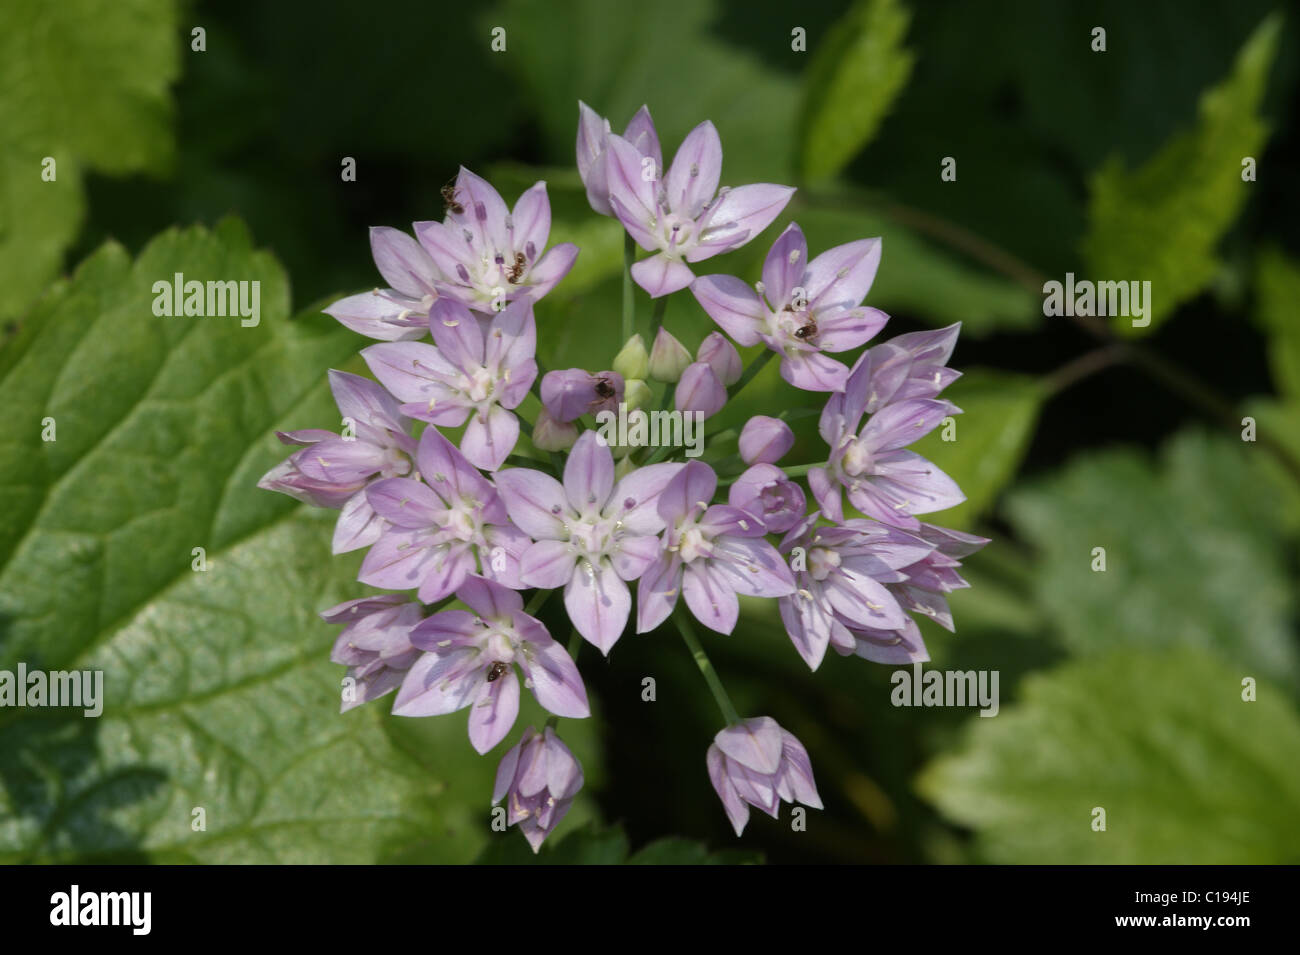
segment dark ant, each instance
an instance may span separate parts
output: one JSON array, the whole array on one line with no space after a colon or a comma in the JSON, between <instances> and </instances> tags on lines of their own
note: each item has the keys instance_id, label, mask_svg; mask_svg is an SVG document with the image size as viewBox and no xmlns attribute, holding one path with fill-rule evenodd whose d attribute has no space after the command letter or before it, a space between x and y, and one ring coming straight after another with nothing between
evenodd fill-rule
<instances>
[{"instance_id":1,"label":"dark ant","mask_svg":"<svg viewBox=\"0 0 1300 955\"><path fill-rule=\"evenodd\" d=\"M459 215L464 213L464 209L462 205L456 201L458 190L454 184L455 180L450 181L441 188L441 195L446 207L447 211Z\"/></svg>"},{"instance_id":2,"label":"dark ant","mask_svg":"<svg viewBox=\"0 0 1300 955\"><path fill-rule=\"evenodd\" d=\"M806 341L816 335L818 330L815 321L810 320L805 324L794 331L795 337Z\"/></svg>"},{"instance_id":3,"label":"dark ant","mask_svg":"<svg viewBox=\"0 0 1300 955\"><path fill-rule=\"evenodd\" d=\"M487 677L487 682L493 682L503 675L507 671L508 667L506 663L497 660L490 668Z\"/></svg>"},{"instance_id":4,"label":"dark ant","mask_svg":"<svg viewBox=\"0 0 1300 955\"><path fill-rule=\"evenodd\" d=\"M521 252L516 252L514 262L506 274L506 279L509 284L517 284L524 270L526 263L525 255Z\"/></svg>"},{"instance_id":5,"label":"dark ant","mask_svg":"<svg viewBox=\"0 0 1300 955\"><path fill-rule=\"evenodd\" d=\"M596 394L602 399L608 399L616 396L616 391L607 377L602 377L596 380L595 388Z\"/></svg>"}]
</instances>

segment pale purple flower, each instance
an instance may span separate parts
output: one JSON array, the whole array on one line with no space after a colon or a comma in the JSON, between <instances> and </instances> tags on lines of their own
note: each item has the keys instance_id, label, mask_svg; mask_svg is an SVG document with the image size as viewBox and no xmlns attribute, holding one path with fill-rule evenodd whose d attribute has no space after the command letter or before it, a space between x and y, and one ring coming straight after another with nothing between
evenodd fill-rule
<instances>
[{"instance_id":1,"label":"pale purple flower","mask_svg":"<svg viewBox=\"0 0 1300 955\"><path fill-rule=\"evenodd\" d=\"M507 735L518 714L520 694L515 665L523 672L526 685L543 708L560 717L584 718L590 715L587 697L578 669L563 647L553 640L542 623L524 612L521 595L485 578L470 576L455 594L471 611L453 610L436 613L411 630L411 643L425 652L410 669L394 701L394 715L416 717L447 714L469 707L469 739L478 753L486 753Z\"/></svg>"},{"instance_id":2,"label":"pale purple flower","mask_svg":"<svg viewBox=\"0 0 1300 955\"><path fill-rule=\"evenodd\" d=\"M343 420L343 435L318 428L276 433L283 443L303 447L259 479L258 487L283 493L310 504L342 510L333 533L333 553L339 554L373 544L383 527L368 503L364 490L373 480L411 474L417 444L407 431L412 422L401 414L397 402L374 381L331 369L328 380Z\"/></svg>"},{"instance_id":3,"label":"pale purple flower","mask_svg":"<svg viewBox=\"0 0 1300 955\"><path fill-rule=\"evenodd\" d=\"M344 627L333 647L331 661L348 666L347 676L356 684L343 697L341 712L385 695L398 687L421 652L410 643L410 632L423 618L423 606L399 594L387 594L347 601L322 612L320 616L328 623L343 623Z\"/></svg>"},{"instance_id":4,"label":"pale purple flower","mask_svg":"<svg viewBox=\"0 0 1300 955\"><path fill-rule=\"evenodd\" d=\"M658 533L665 527L657 507L659 495L682 466L673 462L635 469L616 482L613 455L594 430L582 433L565 463L563 486L552 477L531 469L513 468L497 473L496 484L514 523L535 541L523 554L520 576L527 586L542 588L565 587L565 605L573 626L606 655L625 629L632 599L625 581L637 580L659 553Z\"/></svg>"},{"instance_id":5,"label":"pale purple flower","mask_svg":"<svg viewBox=\"0 0 1300 955\"><path fill-rule=\"evenodd\" d=\"M779 597L794 593L796 584L790 570L772 545L762 538L766 530L757 516L731 505L710 505L718 481L711 467L699 461L690 461L672 478L659 497L657 508L665 527L662 552L641 577L638 590L638 632L651 631L670 615L681 592L690 611L702 624L720 633L731 633L736 624L739 610L737 595Z\"/></svg>"},{"instance_id":6,"label":"pale purple flower","mask_svg":"<svg viewBox=\"0 0 1300 955\"><path fill-rule=\"evenodd\" d=\"M928 617L952 632L954 628L952 615L943 594L969 585L957 572L961 558L975 552L989 542L986 538L923 523L913 533L917 539L936 548L915 562L901 567L894 573L881 573L877 576L904 609ZM854 642L851 646L838 631L831 645L842 655L855 654L871 661L889 664L906 664L928 660L929 656L919 628L913 618L908 617L903 627L891 630L857 626L853 621L846 622L847 632Z\"/></svg>"},{"instance_id":7,"label":"pale purple flower","mask_svg":"<svg viewBox=\"0 0 1300 955\"><path fill-rule=\"evenodd\" d=\"M509 524L506 509L495 489L436 428L428 426L421 437L417 457L422 481L398 477L375 482L366 489L367 501L386 525L361 564L359 581L391 590L418 589L419 599L428 604L457 592L469 575L480 572L510 587L520 587L520 557L529 542L524 534Z\"/></svg>"},{"instance_id":8,"label":"pale purple flower","mask_svg":"<svg viewBox=\"0 0 1300 955\"><path fill-rule=\"evenodd\" d=\"M783 470L771 464L759 463L748 468L729 488L728 504L747 511L759 518L769 533L785 533L804 518L806 511L805 497L801 488L787 476Z\"/></svg>"},{"instance_id":9,"label":"pale purple flower","mask_svg":"<svg viewBox=\"0 0 1300 955\"><path fill-rule=\"evenodd\" d=\"M551 228L551 213L545 183L540 181L524 192L511 211L498 193L488 182L462 167L455 183L453 198L443 222L427 221L414 223L415 234L443 277L438 283L439 294L452 297L475 311L488 313L501 310L505 304L527 297L536 303L569 272L579 251L574 243L563 243L544 252Z\"/></svg>"},{"instance_id":10,"label":"pale purple flower","mask_svg":"<svg viewBox=\"0 0 1300 955\"><path fill-rule=\"evenodd\" d=\"M704 361L697 361L687 366L677 384L674 395L675 406L677 410L685 412L697 412L708 418L720 411L727 401L726 389L711 366Z\"/></svg>"},{"instance_id":11,"label":"pale purple flower","mask_svg":"<svg viewBox=\"0 0 1300 955\"><path fill-rule=\"evenodd\" d=\"M624 395L624 378L614 371L602 371L593 374L579 368L548 372L542 379L540 390L541 400L546 410L553 419L562 423L571 422L588 413L594 415L603 410L616 411Z\"/></svg>"},{"instance_id":12,"label":"pale purple flower","mask_svg":"<svg viewBox=\"0 0 1300 955\"><path fill-rule=\"evenodd\" d=\"M422 337L428 325L429 309L438 296L437 287L445 279L433 260L417 241L399 230L388 227L372 227L370 231L372 254L378 270L391 287L345 297L323 310L345 326L371 338L387 341L407 340Z\"/></svg>"},{"instance_id":13,"label":"pale purple flower","mask_svg":"<svg viewBox=\"0 0 1300 955\"><path fill-rule=\"evenodd\" d=\"M880 310L860 305L872 285L881 257L881 241L877 238L856 241L830 249L808 262L805 237L793 222L774 243L766 257L758 290L731 275L708 275L692 281L691 290L703 308L740 346L764 343L781 357L781 377L802 390L836 392L843 391L850 369L826 354L854 349L872 338L886 323L888 316Z\"/></svg>"},{"instance_id":14,"label":"pale purple flower","mask_svg":"<svg viewBox=\"0 0 1300 955\"><path fill-rule=\"evenodd\" d=\"M584 782L582 766L549 725L539 732L529 725L518 743L504 755L498 768L493 793L493 805L507 799L507 825L517 825L536 854L542 842L561 822Z\"/></svg>"},{"instance_id":15,"label":"pale purple flower","mask_svg":"<svg viewBox=\"0 0 1300 955\"><path fill-rule=\"evenodd\" d=\"M654 298L685 288L694 277L689 265L742 246L767 227L786 206L795 189L766 183L719 189L723 148L712 122L704 121L687 135L667 172L661 179L644 176L643 154L628 140L610 133L606 140L606 168L609 204L630 235L644 249L655 254L632 265L633 279Z\"/></svg>"},{"instance_id":16,"label":"pale purple flower","mask_svg":"<svg viewBox=\"0 0 1300 955\"><path fill-rule=\"evenodd\" d=\"M843 518L841 488L845 489L854 508L874 518L910 530L920 526L914 515L948 509L966 498L954 481L929 461L906 447L961 410L949 402L930 398L906 400L879 408L858 431L869 400L870 363L857 363L844 392L831 395L823 408L818 430L830 449L827 467L811 469L808 475L810 489L829 519L837 522Z\"/></svg>"},{"instance_id":17,"label":"pale purple flower","mask_svg":"<svg viewBox=\"0 0 1300 955\"><path fill-rule=\"evenodd\" d=\"M830 644L850 654L857 646L848 628L877 632L903 630L910 621L895 595L885 584L905 580L900 569L926 559L935 546L911 534L874 521L852 520L836 526L816 526L816 511L789 532L781 543L781 553L800 557L794 562L798 591L779 600L782 621L802 659L815 671L820 665Z\"/></svg>"},{"instance_id":18,"label":"pale purple flower","mask_svg":"<svg viewBox=\"0 0 1300 955\"><path fill-rule=\"evenodd\" d=\"M795 436L788 424L777 418L759 415L751 418L743 427L738 441L740 455L746 464L764 463L773 464L790 451L795 442Z\"/></svg>"},{"instance_id":19,"label":"pale purple flower","mask_svg":"<svg viewBox=\"0 0 1300 955\"><path fill-rule=\"evenodd\" d=\"M866 350L859 358L852 371L855 376L855 391L861 389L864 413L872 414L887 405L910 399L933 398L959 377L961 373L945 366L955 347L961 324L956 323L940 330L903 334Z\"/></svg>"},{"instance_id":20,"label":"pale purple flower","mask_svg":"<svg viewBox=\"0 0 1300 955\"><path fill-rule=\"evenodd\" d=\"M723 385L728 387L737 382L743 373L743 364L740 356L733 344L724 336L717 332L711 332L703 341L697 351L696 360L706 362L714 371Z\"/></svg>"},{"instance_id":21,"label":"pale purple flower","mask_svg":"<svg viewBox=\"0 0 1300 955\"><path fill-rule=\"evenodd\" d=\"M594 211L607 216L615 215L609 203L606 148L610 130L610 121L601 117L583 102L579 100L579 119L576 150L576 159L580 177L586 188L589 202ZM643 105L632 118L622 135L643 158L651 160L650 170L657 179L663 166L661 149L656 131L647 106Z\"/></svg>"},{"instance_id":22,"label":"pale purple flower","mask_svg":"<svg viewBox=\"0 0 1300 955\"><path fill-rule=\"evenodd\" d=\"M769 717L757 717L729 726L718 733L707 753L706 762L711 781L738 836L742 834L748 820L751 806L777 819L780 802L799 803L815 809L823 808L816 786L807 752L799 740Z\"/></svg>"},{"instance_id":23,"label":"pale purple flower","mask_svg":"<svg viewBox=\"0 0 1300 955\"><path fill-rule=\"evenodd\" d=\"M531 302L522 298L489 319L480 319L459 303L443 297L431 309L430 324L435 344L400 342L377 344L362 350L362 356L381 383L401 401L404 414L443 427L457 427L469 420L460 447L471 464L489 471L499 468L517 443L520 427L513 411L527 395L538 372L535 359L536 331Z\"/></svg>"}]
</instances>

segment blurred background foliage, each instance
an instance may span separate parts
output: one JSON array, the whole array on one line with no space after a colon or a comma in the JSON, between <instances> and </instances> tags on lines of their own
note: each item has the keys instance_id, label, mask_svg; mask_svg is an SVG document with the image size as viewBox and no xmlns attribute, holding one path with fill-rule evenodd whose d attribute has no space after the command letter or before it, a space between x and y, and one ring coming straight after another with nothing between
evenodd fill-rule
<instances>
[{"instance_id":1,"label":"blurred background foliage","mask_svg":"<svg viewBox=\"0 0 1300 955\"><path fill-rule=\"evenodd\" d=\"M832 655L815 675L798 660L771 604L746 604L740 628L707 644L741 712L772 715L808 745L825 805L802 833L757 814L738 844L709 786L702 758L719 720L691 662L671 633L624 637L608 661L581 657L597 717L562 728L587 769L588 787L543 862L1294 862L1300 860L1300 733L1295 603L1300 519L1300 162L1299 17L1282 19L1268 0L1067 3L868 0L798 6L771 0L655 0L628 7L592 0L452 5L380 0L367 5L136 0L9 0L0 15L0 398L23 425L0 443L0 666L102 667L109 696L103 719L0 711L0 861L529 861L522 838L489 832L488 803L495 762L469 750L461 716L403 722L374 706L339 717L331 631L314 612L360 592L353 561L328 557L329 518L253 488L256 477L282 455L273 428L333 426L324 368L356 369L359 340L318 313L328 299L375 284L366 227L442 216L439 190L462 163L489 177L510 202L539 177L549 182L556 240L583 246L575 271L538 307L540 357L547 366L605 368L618 347L621 228L589 212L572 160L579 98L620 126L647 102L669 155L689 128L710 117L724 142L724 182L773 181L801 187L782 219L750 246L702 268L757 279L764 250L786 221L799 221L814 251L867 235L884 237L884 260L868 302L892 314L887 335L960 321L957 441L929 437L921 449L961 483L969 502L933 520L994 538L968 565L972 588L953 596L957 634L925 628L934 667L1000 671L1001 713L892 707L890 669ZM203 271L263 279L263 325L169 324L149 312L155 278ZM1043 317L1041 285L1072 271L1080 278L1152 280L1156 306L1150 327ZM768 366L721 423L804 403ZM711 325L688 295L669 304L665 324L692 349ZM802 418L792 463L823 456L812 418ZM191 548L201 542L213 561L208 575L189 573ZM42 443L33 421L56 416L59 442ZM39 180L45 156L57 159L57 181ZM490 50L494 26L506 27L507 51ZM1257 702L1241 702L1243 678L1257 680ZM658 702L642 702L644 677L656 678ZM957 180L940 181L942 158L956 159ZM340 180L343 157L356 159L356 182ZM1106 547L1107 571L1093 572L1093 547ZM1257 160L1257 180L1242 182L1242 158Z\"/></svg>"}]
</instances>

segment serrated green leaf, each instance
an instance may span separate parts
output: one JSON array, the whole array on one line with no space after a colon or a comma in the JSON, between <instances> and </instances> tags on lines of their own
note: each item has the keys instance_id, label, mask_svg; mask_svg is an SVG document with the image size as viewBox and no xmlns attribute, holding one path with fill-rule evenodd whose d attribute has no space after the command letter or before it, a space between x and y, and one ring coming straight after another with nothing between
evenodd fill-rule
<instances>
[{"instance_id":1,"label":"serrated green leaf","mask_svg":"<svg viewBox=\"0 0 1300 955\"><path fill-rule=\"evenodd\" d=\"M914 55L902 45L911 15L897 0L858 0L815 52L809 72L800 120L801 170L806 178L814 180L834 177L870 141L912 73Z\"/></svg>"},{"instance_id":2,"label":"serrated green leaf","mask_svg":"<svg viewBox=\"0 0 1300 955\"><path fill-rule=\"evenodd\" d=\"M486 791L473 794L474 815L446 779L459 771L457 751L445 754L435 774L395 744L382 725L382 704L338 715L341 670L327 659L334 635L315 613L358 593L355 559L330 556L332 513L316 511L255 487L256 479L285 454L274 429L338 426L324 373L353 354L362 341L312 308L290 319L287 281L271 255L253 249L245 228L229 219L214 230L169 231L148 245L134 263L113 243L103 247L37 305L29 330L0 356L0 395L13 417L0 442L0 669L102 670L104 703L98 720L66 709L0 709L0 858L7 860L129 859L216 862L361 862L384 858L437 832L444 861L472 859L487 834ZM153 283L179 272L194 280L260 281L261 323L247 328L235 317L160 317L153 314ZM207 571L194 570L195 547L205 548ZM204 809L206 830L196 831L194 809ZM51 418L55 441L41 440Z\"/></svg>"},{"instance_id":3,"label":"serrated green leaf","mask_svg":"<svg viewBox=\"0 0 1300 955\"><path fill-rule=\"evenodd\" d=\"M961 408L964 413L954 416L953 426L942 425L913 446L913 450L930 460L958 483L967 499L962 505L926 517L945 526L967 528L990 507L1003 487L1009 483L1024 456L1046 394L1041 383L1035 378L982 369L972 369L947 389L943 396Z\"/></svg>"},{"instance_id":4,"label":"serrated green leaf","mask_svg":"<svg viewBox=\"0 0 1300 955\"><path fill-rule=\"evenodd\" d=\"M992 719L971 718L962 746L932 762L918 779L919 791L953 821L975 829L981 855L998 863L1211 864L1294 863L1300 859L1300 832L1293 823L1300 809L1300 721L1288 697L1259 672L1184 649L1160 653L1119 651L1029 677L1022 685L1020 700ZM1243 677L1256 678L1256 702L1243 701ZM1105 810L1105 832L1092 829L1096 808Z\"/></svg>"},{"instance_id":5,"label":"serrated green leaf","mask_svg":"<svg viewBox=\"0 0 1300 955\"><path fill-rule=\"evenodd\" d=\"M1253 184L1242 180L1244 157L1259 159L1269 131L1259 112L1280 32L1281 17L1274 14L1263 21L1240 50L1231 74L1200 97L1197 127L1177 137L1137 169L1127 171L1117 157L1107 162L1092 179L1088 231L1082 247L1091 274L1082 278L1098 281L1151 281L1150 325L1134 327L1128 318L1118 319L1116 326L1123 334L1142 335L1154 330L1182 303L1206 288L1218 267L1214 249L1249 197Z\"/></svg>"},{"instance_id":6,"label":"serrated green leaf","mask_svg":"<svg viewBox=\"0 0 1300 955\"><path fill-rule=\"evenodd\" d=\"M35 0L9 0L0 12L0 182L0 316L18 315L59 270L64 250L79 230L84 210L82 168L118 175L141 170L160 172L167 168L173 155L168 89L179 71L177 14L172 0L65 0L56 4ZM45 157L55 160L55 180L42 180Z\"/></svg>"},{"instance_id":7,"label":"serrated green leaf","mask_svg":"<svg viewBox=\"0 0 1300 955\"><path fill-rule=\"evenodd\" d=\"M1165 447L1159 469L1136 451L1114 450L1082 456L1060 473L1017 490L1008 498L1006 511L1018 533L1038 550L1041 563L1035 578L1035 597L1049 615L1066 646L1077 654L1099 653L1121 647L1192 647L1214 652L1227 660L1289 682L1296 678L1296 661L1290 622L1294 599L1273 499L1259 492L1259 475L1250 456L1266 453L1235 439L1186 431ZM1093 571L1097 547L1105 548L1105 571Z\"/></svg>"}]
</instances>

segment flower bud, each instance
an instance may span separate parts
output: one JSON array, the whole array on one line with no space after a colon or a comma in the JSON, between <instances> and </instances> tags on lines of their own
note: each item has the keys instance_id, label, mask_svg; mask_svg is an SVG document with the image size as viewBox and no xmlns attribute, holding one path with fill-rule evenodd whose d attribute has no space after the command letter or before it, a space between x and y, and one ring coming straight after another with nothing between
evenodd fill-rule
<instances>
[{"instance_id":1,"label":"flower bud","mask_svg":"<svg viewBox=\"0 0 1300 955\"><path fill-rule=\"evenodd\" d=\"M602 410L616 410L623 396L624 384L622 376L612 371L593 374L577 368L549 372L543 377L540 389L540 395L543 405L553 418L560 422L571 422L588 413L594 414Z\"/></svg>"},{"instance_id":2,"label":"flower bud","mask_svg":"<svg viewBox=\"0 0 1300 955\"><path fill-rule=\"evenodd\" d=\"M493 795L493 805L506 800L506 824L519 827L535 854L543 841L565 816L584 781L581 765L549 725L540 733L530 726L516 745L505 754L498 768Z\"/></svg>"},{"instance_id":3,"label":"flower bud","mask_svg":"<svg viewBox=\"0 0 1300 955\"><path fill-rule=\"evenodd\" d=\"M730 386L740 379L743 369L743 364L740 356L736 349L728 339L718 332L713 332L706 337L697 351L696 360L708 363L714 370L724 386Z\"/></svg>"},{"instance_id":4,"label":"flower bud","mask_svg":"<svg viewBox=\"0 0 1300 955\"><path fill-rule=\"evenodd\" d=\"M626 381L624 392L624 402L629 410L645 406L652 400L653 394L647 383L643 380L634 378Z\"/></svg>"},{"instance_id":5,"label":"flower bud","mask_svg":"<svg viewBox=\"0 0 1300 955\"><path fill-rule=\"evenodd\" d=\"M690 354L687 350L676 338L661 327L658 331L650 353L648 370L650 378L667 383L673 383L678 381L686 368L692 361Z\"/></svg>"},{"instance_id":6,"label":"flower bud","mask_svg":"<svg viewBox=\"0 0 1300 955\"><path fill-rule=\"evenodd\" d=\"M746 464L767 463L774 463L786 454L793 446L795 438L791 428L784 422L775 418L764 416L755 416L748 421L743 428L739 440L739 451Z\"/></svg>"},{"instance_id":7,"label":"flower bud","mask_svg":"<svg viewBox=\"0 0 1300 955\"><path fill-rule=\"evenodd\" d=\"M572 423L558 422L544 407L539 411L532 435L532 442L537 449L549 452L556 452L568 449L574 444L578 436L578 430Z\"/></svg>"},{"instance_id":8,"label":"flower bud","mask_svg":"<svg viewBox=\"0 0 1300 955\"><path fill-rule=\"evenodd\" d=\"M712 368L706 362L696 362L688 365L682 375L675 392L675 406L680 411L700 412L707 418L718 412L725 405L727 398L726 390Z\"/></svg>"},{"instance_id":9,"label":"flower bud","mask_svg":"<svg viewBox=\"0 0 1300 955\"><path fill-rule=\"evenodd\" d=\"M625 380L636 379L644 379L648 376L649 362L649 354L641 334L634 334L625 344L612 363L612 370L621 375Z\"/></svg>"}]
</instances>

